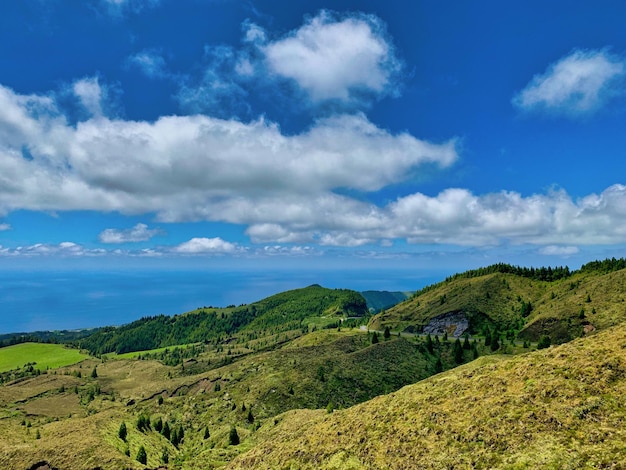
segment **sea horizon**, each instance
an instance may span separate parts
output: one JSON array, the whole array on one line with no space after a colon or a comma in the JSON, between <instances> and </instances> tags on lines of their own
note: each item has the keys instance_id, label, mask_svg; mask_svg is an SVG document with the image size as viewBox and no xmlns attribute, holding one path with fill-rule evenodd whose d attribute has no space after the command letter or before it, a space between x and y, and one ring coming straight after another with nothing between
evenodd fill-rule
<instances>
[{"instance_id":1,"label":"sea horizon","mask_svg":"<svg viewBox=\"0 0 626 470\"><path fill-rule=\"evenodd\" d=\"M126 324L146 316L179 314L202 307L221 307L251 303L281 292L317 284L330 288L342 288L360 291L372 290L389 291L414 291L445 278L445 273L426 273L406 270L320 269L309 270L279 269L270 271L262 269L231 270L227 269L135 269L126 270L113 269L107 270L0 270L0 334L25 333L37 331L73 330Z\"/></svg>"}]
</instances>

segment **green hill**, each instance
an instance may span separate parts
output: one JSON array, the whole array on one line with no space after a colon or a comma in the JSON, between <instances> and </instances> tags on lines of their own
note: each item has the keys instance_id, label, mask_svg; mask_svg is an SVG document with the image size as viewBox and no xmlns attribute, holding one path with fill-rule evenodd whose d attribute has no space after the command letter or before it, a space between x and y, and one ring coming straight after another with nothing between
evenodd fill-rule
<instances>
[{"instance_id":1,"label":"green hill","mask_svg":"<svg viewBox=\"0 0 626 470\"><path fill-rule=\"evenodd\" d=\"M549 336L553 343L561 343L583 335L587 332L617 324L626 319L626 309L623 303L626 296L626 271L623 267L625 260L606 260L602 262L592 262L573 272L566 268L544 268L536 269L520 268L507 265L497 265L453 276L442 282L418 291L413 297L374 317L370 323L370 328L380 330L387 327L394 331L422 332L432 326L433 321L443 323L447 316L454 314L467 320L468 332L472 334L484 334L487 329L497 330L511 338L516 337L537 342L543 334Z\"/></svg>"},{"instance_id":2,"label":"green hill","mask_svg":"<svg viewBox=\"0 0 626 470\"><path fill-rule=\"evenodd\" d=\"M95 355L114 352L120 354L190 343L215 341L219 342L222 338L246 332L251 340L265 335L300 329L304 331L308 329L308 319L326 318L337 324L343 317L365 316L367 312L365 301L357 292L341 289L327 289L315 284L306 288L283 292L251 304L224 308L206 308L171 317L163 315L147 317L123 326L104 328L92 335L78 342L79 346L88 350Z\"/></svg>"},{"instance_id":3,"label":"green hill","mask_svg":"<svg viewBox=\"0 0 626 470\"><path fill-rule=\"evenodd\" d=\"M625 438L626 406L623 399L626 387L626 326L620 325L596 335L556 347L506 359L490 356L351 408L330 414L324 411L292 411L263 426L254 436L254 446L227 467L231 469L256 468L341 469L416 468L620 468L626 460Z\"/></svg>"}]
</instances>

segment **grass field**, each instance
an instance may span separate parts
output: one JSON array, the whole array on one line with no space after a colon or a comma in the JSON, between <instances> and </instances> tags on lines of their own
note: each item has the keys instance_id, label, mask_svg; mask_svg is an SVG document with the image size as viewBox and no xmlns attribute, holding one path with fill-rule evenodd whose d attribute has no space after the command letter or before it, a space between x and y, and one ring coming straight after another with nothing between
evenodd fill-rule
<instances>
[{"instance_id":1,"label":"grass field","mask_svg":"<svg viewBox=\"0 0 626 470\"><path fill-rule=\"evenodd\" d=\"M23 343L17 345L0 348L0 372L3 372L22 367L28 363L35 363L34 367L40 370L52 369L74 364L88 357L76 349L67 348L62 345L55 344L33 343Z\"/></svg>"}]
</instances>

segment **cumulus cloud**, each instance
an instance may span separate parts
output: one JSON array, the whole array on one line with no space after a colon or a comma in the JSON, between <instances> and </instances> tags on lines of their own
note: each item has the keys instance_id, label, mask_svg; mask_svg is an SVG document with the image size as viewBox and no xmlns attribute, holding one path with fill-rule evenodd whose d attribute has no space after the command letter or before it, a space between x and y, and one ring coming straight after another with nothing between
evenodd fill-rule
<instances>
[{"instance_id":1,"label":"cumulus cloud","mask_svg":"<svg viewBox=\"0 0 626 470\"><path fill-rule=\"evenodd\" d=\"M623 94L626 74L626 63L624 59L611 54L605 50L575 50L569 55L552 64L545 73L535 76L527 86L513 98L513 104L524 111L545 111L558 114L573 115L580 115L592 113L600 108L613 97Z\"/></svg>"},{"instance_id":2,"label":"cumulus cloud","mask_svg":"<svg viewBox=\"0 0 626 470\"><path fill-rule=\"evenodd\" d=\"M190 240L179 245L173 249L174 252L184 254L232 254L243 250L238 245L228 242L218 237L214 238L193 238Z\"/></svg>"},{"instance_id":3,"label":"cumulus cloud","mask_svg":"<svg viewBox=\"0 0 626 470\"><path fill-rule=\"evenodd\" d=\"M0 231L7 231L11 229L11 225L7 223L0 223Z\"/></svg>"},{"instance_id":4,"label":"cumulus cloud","mask_svg":"<svg viewBox=\"0 0 626 470\"><path fill-rule=\"evenodd\" d=\"M139 223L130 229L122 230L107 228L99 234L99 240L104 243L119 243L138 242L150 240L153 237L161 233L160 229L149 229L146 224Z\"/></svg>"},{"instance_id":5,"label":"cumulus cloud","mask_svg":"<svg viewBox=\"0 0 626 470\"><path fill-rule=\"evenodd\" d=\"M262 49L270 71L279 76L292 80L307 93L313 101L335 100L350 101L357 95L364 92L379 96L394 91L396 74L401 70L401 62L396 56L393 46L385 34L381 20L375 16L362 14L339 18L324 10L286 37L266 44ZM248 29L248 35L258 39L259 34L253 29Z\"/></svg>"},{"instance_id":6,"label":"cumulus cloud","mask_svg":"<svg viewBox=\"0 0 626 470\"><path fill-rule=\"evenodd\" d=\"M0 134L3 144L0 148L0 214L19 209L34 210L84 210L119 211L128 214L155 212L161 220L172 221L249 219L257 221L256 213L276 211L274 204L284 204L286 194L296 200L310 200L312 196L332 202L336 188L350 188L361 191L374 191L405 179L426 163L447 167L458 158L454 140L439 145L420 140L407 133L393 134L374 125L363 115L343 115L317 121L312 127L297 135L284 135L276 124L262 119L247 123L198 115L162 117L154 122L115 120L99 116L70 126L47 99L20 95L0 86ZM49 112L33 111L41 101L49 108ZM312 210L295 206L286 214Z\"/></svg>"}]
</instances>

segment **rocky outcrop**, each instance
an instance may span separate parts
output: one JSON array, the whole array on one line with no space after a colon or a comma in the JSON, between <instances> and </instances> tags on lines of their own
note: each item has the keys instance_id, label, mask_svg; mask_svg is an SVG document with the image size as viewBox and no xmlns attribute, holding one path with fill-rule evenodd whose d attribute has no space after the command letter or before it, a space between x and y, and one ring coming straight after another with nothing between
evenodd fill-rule
<instances>
[{"instance_id":1,"label":"rocky outcrop","mask_svg":"<svg viewBox=\"0 0 626 470\"><path fill-rule=\"evenodd\" d=\"M463 335L469 328L469 321L463 312L449 312L432 318L428 324L423 329L423 333L426 334L442 335L447 332L448 336L457 338Z\"/></svg>"}]
</instances>

